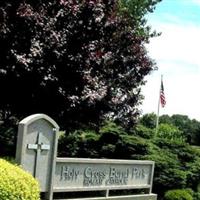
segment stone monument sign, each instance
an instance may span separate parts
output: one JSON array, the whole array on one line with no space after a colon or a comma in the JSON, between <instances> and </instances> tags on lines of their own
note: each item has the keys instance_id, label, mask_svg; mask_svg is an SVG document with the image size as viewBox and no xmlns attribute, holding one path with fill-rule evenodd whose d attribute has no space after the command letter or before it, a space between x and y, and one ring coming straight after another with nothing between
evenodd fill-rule
<instances>
[{"instance_id":1,"label":"stone monument sign","mask_svg":"<svg viewBox=\"0 0 200 200\"><path fill-rule=\"evenodd\" d=\"M88 198L88 199L103 200L115 199L118 200L157 200L157 195L152 193L152 188L154 168L154 162L150 161L132 160L97 159L81 158L57 158L57 144L59 127L55 121L45 114L34 114L24 119L19 123L18 134L16 160L23 168L31 173L40 183L41 192L46 193L45 200L53 200L55 193L79 192L90 191L105 191L105 197ZM109 196L109 192L112 190L127 190L130 189L144 189L148 193L138 195L116 196Z\"/></svg>"}]
</instances>

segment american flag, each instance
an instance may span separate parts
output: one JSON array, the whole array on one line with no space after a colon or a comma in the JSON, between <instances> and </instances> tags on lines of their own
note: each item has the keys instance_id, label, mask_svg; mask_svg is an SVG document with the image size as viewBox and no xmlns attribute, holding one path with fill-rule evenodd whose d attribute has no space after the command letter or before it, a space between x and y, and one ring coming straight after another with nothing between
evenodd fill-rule
<instances>
[{"instance_id":1,"label":"american flag","mask_svg":"<svg viewBox=\"0 0 200 200\"><path fill-rule=\"evenodd\" d=\"M163 81L161 79L161 83L160 94L160 102L162 107L164 107L166 105L166 101L164 91Z\"/></svg>"}]
</instances>

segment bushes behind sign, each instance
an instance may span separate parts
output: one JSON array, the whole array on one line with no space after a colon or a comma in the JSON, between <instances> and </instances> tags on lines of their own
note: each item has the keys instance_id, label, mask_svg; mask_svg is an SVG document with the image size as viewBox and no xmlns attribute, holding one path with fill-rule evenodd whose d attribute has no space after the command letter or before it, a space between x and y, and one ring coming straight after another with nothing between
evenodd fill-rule
<instances>
[{"instance_id":1,"label":"bushes behind sign","mask_svg":"<svg viewBox=\"0 0 200 200\"><path fill-rule=\"evenodd\" d=\"M165 195L164 199L167 200L193 200L192 193L192 191L185 189L175 189L173 190L169 190L169 191L165 193Z\"/></svg>"},{"instance_id":2,"label":"bushes behind sign","mask_svg":"<svg viewBox=\"0 0 200 200\"><path fill-rule=\"evenodd\" d=\"M2 159L0 159L0 199L3 200L23 199L30 200L38 200L40 199L39 194L40 196L39 190L39 186L37 182L31 175L24 171L19 167L8 162Z\"/></svg>"}]
</instances>

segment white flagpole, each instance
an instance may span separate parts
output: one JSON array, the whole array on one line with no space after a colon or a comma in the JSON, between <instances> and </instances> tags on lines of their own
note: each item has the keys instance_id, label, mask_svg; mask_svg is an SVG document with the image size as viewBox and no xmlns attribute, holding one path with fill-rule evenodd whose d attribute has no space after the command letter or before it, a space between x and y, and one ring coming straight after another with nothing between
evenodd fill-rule
<instances>
[{"instance_id":1,"label":"white flagpole","mask_svg":"<svg viewBox=\"0 0 200 200\"><path fill-rule=\"evenodd\" d=\"M160 101L161 87L161 83L163 79L163 75L161 75L161 79L159 93L158 105L157 112L156 121L156 125L155 136L157 136L159 124L159 115L160 107L160 103L161 99Z\"/></svg>"}]
</instances>

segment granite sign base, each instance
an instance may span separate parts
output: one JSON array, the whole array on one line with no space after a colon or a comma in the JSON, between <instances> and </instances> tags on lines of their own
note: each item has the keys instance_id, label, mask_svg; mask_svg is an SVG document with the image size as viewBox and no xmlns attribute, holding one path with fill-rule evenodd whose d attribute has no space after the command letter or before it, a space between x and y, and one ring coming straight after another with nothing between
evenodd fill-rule
<instances>
[{"instance_id":1,"label":"granite sign base","mask_svg":"<svg viewBox=\"0 0 200 200\"><path fill-rule=\"evenodd\" d=\"M101 197L89 198L69 199L72 200L157 200L157 195L155 194L144 194L142 195L135 195L121 196L117 196ZM68 199L54 199L57 200L70 200Z\"/></svg>"}]
</instances>

